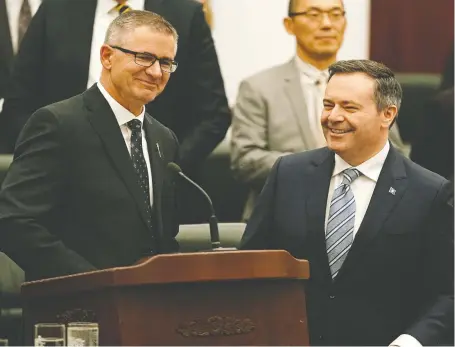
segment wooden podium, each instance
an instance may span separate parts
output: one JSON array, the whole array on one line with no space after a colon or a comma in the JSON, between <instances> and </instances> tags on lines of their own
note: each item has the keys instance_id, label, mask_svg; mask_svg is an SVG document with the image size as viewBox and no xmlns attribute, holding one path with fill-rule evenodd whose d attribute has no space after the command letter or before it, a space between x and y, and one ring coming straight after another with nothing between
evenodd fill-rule
<instances>
[{"instance_id":1,"label":"wooden podium","mask_svg":"<svg viewBox=\"0 0 455 347\"><path fill-rule=\"evenodd\" d=\"M294 259L287 251L268 251L220 251L196 253L164 254L152 257L137 265L104 270L25 283L21 288L24 301L24 320L27 345L33 345L33 324L40 322L98 321L100 332L100 345L213 345L309 345L303 280L309 278L309 265L307 261Z\"/></svg>"}]
</instances>

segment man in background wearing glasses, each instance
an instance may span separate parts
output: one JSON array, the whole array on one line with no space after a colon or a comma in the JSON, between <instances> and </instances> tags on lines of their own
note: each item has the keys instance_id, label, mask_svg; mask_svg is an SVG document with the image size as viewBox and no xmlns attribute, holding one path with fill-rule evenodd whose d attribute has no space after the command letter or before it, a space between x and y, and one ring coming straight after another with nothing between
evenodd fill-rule
<instances>
[{"instance_id":1,"label":"man in background wearing glasses","mask_svg":"<svg viewBox=\"0 0 455 347\"><path fill-rule=\"evenodd\" d=\"M155 99L164 89L171 75L176 69L177 34L172 25L159 15L145 11L129 11L116 18L110 25L100 52L102 69L100 81L83 93L66 100L41 108L32 115L20 135L15 152L15 158L5 179L0 196L0 248L25 271L27 279L38 279L119 266L131 265L144 256L176 250L175 237L178 231L175 203L174 183L166 173L166 164L177 159L179 146L174 133L147 114L144 106Z\"/></svg>"},{"instance_id":2,"label":"man in background wearing glasses","mask_svg":"<svg viewBox=\"0 0 455 347\"><path fill-rule=\"evenodd\" d=\"M243 81L240 86L233 114L231 152L231 166L236 176L251 187L242 219L248 220L256 200L275 161L282 155L314 149L326 146L320 121L323 105L322 101L328 78L328 66L335 62L337 54L343 41L346 25L344 3L340 0L289 0L288 16L284 20L285 29L291 35L295 36L296 44L296 56L286 63L263 71ZM396 129L392 129L392 138L394 144L400 149L402 144Z\"/></svg>"}]
</instances>

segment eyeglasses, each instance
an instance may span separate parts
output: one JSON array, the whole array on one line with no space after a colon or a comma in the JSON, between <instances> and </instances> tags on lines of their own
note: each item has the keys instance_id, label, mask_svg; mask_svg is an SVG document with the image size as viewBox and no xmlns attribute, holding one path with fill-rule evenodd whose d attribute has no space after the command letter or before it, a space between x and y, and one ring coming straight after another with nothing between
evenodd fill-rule
<instances>
[{"instance_id":1,"label":"eyeglasses","mask_svg":"<svg viewBox=\"0 0 455 347\"><path fill-rule=\"evenodd\" d=\"M109 46L125 53L134 55L135 63L140 66L147 67L151 67L157 60L159 63L162 71L168 73L172 73L176 71L178 64L176 61L166 58L159 58L153 54L149 53L132 51L118 46Z\"/></svg>"},{"instance_id":2,"label":"eyeglasses","mask_svg":"<svg viewBox=\"0 0 455 347\"><path fill-rule=\"evenodd\" d=\"M307 11L298 12L294 12L288 13L289 17L293 17L302 15L304 16L311 21L316 23L320 23L322 21L324 13L325 14L327 14L330 20L330 21L334 23L339 22L345 18L345 16L346 12L344 10L340 9L334 9L326 11L315 9L311 9Z\"/></svg>"}]
</instances>

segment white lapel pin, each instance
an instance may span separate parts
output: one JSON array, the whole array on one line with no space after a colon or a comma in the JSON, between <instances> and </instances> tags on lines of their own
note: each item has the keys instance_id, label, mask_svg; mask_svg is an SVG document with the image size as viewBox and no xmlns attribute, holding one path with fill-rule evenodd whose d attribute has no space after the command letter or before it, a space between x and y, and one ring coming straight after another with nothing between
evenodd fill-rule
<instances>
[{"instance_id":1,"label":"white lapel pin","mask_svg":"<svg viewBox=\"0 0 455 347\"><path fill-rule=\"evenodd\" d=\"M160 149L159 143L156 143L156 147L159 155L161 159L163 159Z\"/></svg>"},{"instance_id":2,"label":"white lapel pin","mask_svg":"<svg viewBox=\"0 0 455 347\"><path fill-rule=\"evenodd\" d=\"M390 194L395 195L396 193L396 189L395 189L392 187L389 188L389 193L392 193Z\"/></svg>"}]
</instances>

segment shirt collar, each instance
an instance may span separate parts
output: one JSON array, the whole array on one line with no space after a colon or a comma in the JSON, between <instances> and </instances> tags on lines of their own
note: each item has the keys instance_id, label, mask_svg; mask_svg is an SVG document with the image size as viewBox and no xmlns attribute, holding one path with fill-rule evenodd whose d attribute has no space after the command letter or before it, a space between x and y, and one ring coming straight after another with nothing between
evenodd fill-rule
<instances>
[{"instance_id":1,"label":"shirt collar","mask_svg":"<svg viewBox=\"0 0 455 347\"><path fill-rule=\"evenodd\" d=\"M105 89L99 81L97 86L102 94L105 98L110 106L118 122L119 126L126 125L130 121L134 119L139 119L143 125L145 111L145 107L143 107L140 115L136 116L116 101Z\"/></svg>"},{"instance_id":2,"label":"shirt collar","mask_svg":"<svg viewBox=\"0 0 455 347\"><path fill-rule=\"evenodd\" d=\"M321 80L321 76L326 82L329 76L328 69L324 70L320 70L308 63L303 61L301 58L296 55L294 60L297 68L300 73L303 74L308 77L315 82Z\"/></svg>"},{"instance_id":3,"label":"shirt collar","mask_svg":"<svg viewBox=\"0 0 455 347\"><path fill-rule=\"evenodd\" d=\"M386 141L386 143L382 150L374 156L356 167L363 175L377 183L378 179L387 156L390 149L389 141ZM337 154L335 154L335 164L332 176L333 177L339 174L346 169L353 167L346 162Z\"/></svg>"}]
</instances>

